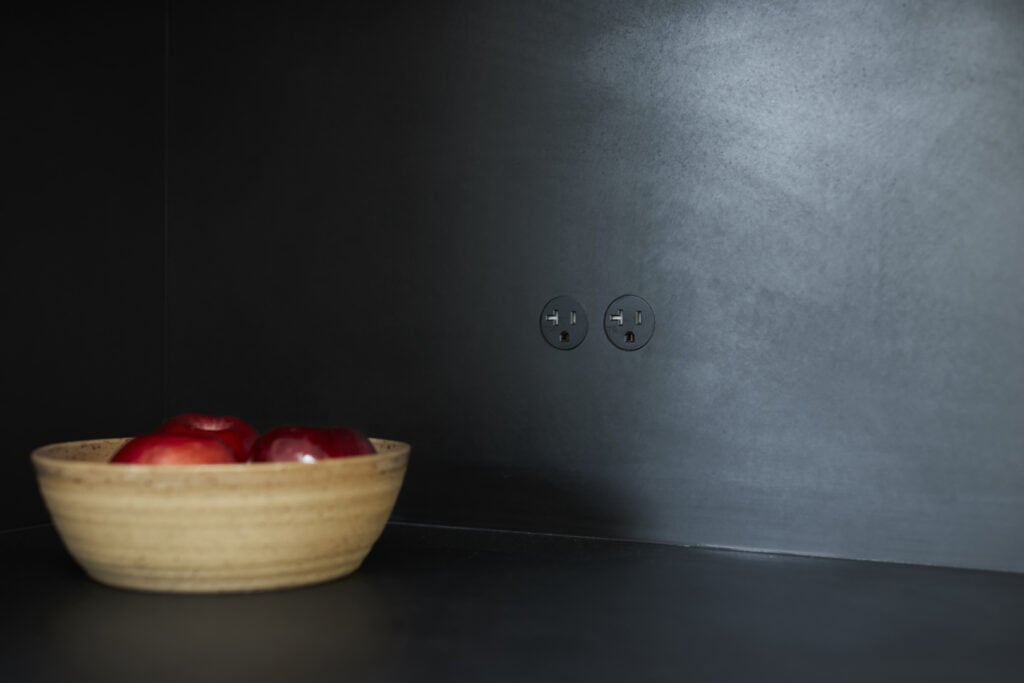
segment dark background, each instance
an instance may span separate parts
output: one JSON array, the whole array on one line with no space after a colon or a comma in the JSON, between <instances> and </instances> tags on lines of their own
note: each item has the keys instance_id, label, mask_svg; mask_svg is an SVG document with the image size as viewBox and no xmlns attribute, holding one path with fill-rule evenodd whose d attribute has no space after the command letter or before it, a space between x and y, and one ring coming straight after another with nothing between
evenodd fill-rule
<instances>
[{"instance_id":1,"label":"dark background","mask_svg":"<svg viewBox=\"0 0 1024 683\"><path fill-rule=\"evenodd\" d=\"M90 3L63 6L46 3L9 3L0 10L0 50L3 90L0 112L0 225L3 229L0 250L0 359L0 428L5 446L0 462L0 528L15 528L47 520L28 459L30 449L48 442L134 433L161 418L164 297L164 13L162 8Z\"/></svg>"},{"instance_id":2,"label":"dark background","mask_svg":"<svg viewBox=\"0 0 1024 683\"><path fill-rule=\"evenodd\" d=\"M399 519L1019 571L1024 569L1024 274L1024 11L1013 1L980 3L528 2L170 3L167 8L22 11L4 23L15 97L6 112L5 223L4 282L3 390L14 438L3 462L5 527L44 521L26 461L29 448L48 441L134 433L182 409L238 413L265 427L284 422L345 423L413 444L413 463L396 514ZM625 292L646 297L657 313L657 332L639 352L621 352L605 340L600 323L607 303ZM552 350L537 331L542 305L563 292L580 298L590 314L590 337L572 352Z\"/></svg>"}]
</instances>

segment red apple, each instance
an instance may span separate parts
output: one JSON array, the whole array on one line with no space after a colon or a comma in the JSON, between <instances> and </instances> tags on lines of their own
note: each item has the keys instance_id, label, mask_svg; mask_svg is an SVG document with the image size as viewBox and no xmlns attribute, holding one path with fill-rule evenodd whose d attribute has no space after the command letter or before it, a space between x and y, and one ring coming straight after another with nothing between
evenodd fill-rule
<instances>
[{"instance_id":1,"label":"red apple","mask_svg":"<svg viewBox=\"0 0 1024 683\"><path fill-rule=\"evenodd\" d=\"M182 465L223 463L232 464L237 462L231 448L220 439L210 436L199 436L157 433L138 436L124 444L111 460L112 463L146 464L159 465Z\"/></svg>"},{"instance_id":2,"label":"red apple","mask_svg":"<svg viewBox=\"0 0 1024 683\"><path fill-rule=\"evenodd\" d=\"M359 432L350 428L280 427L266 432L257 440L252 449L252 461L257 462L267 462L296 461L309 463L324 459L374 453L375 450L369 440Z\"/></svg>"},{"instance_id":3,"label":"red apple","mask_svg":"<svg viewBox=\"0 0 1024 683\"><path fill-rule=\"evenodd\" d=\"M233 451L236 461L243 462L249 460L252 446L260 434L255 428L243 419L232 416L217 416L195 413L186 413L170 418L156 431L160 433L175 434L190 436L213 436L223 441Z\"/></svg>"}]
</instances>

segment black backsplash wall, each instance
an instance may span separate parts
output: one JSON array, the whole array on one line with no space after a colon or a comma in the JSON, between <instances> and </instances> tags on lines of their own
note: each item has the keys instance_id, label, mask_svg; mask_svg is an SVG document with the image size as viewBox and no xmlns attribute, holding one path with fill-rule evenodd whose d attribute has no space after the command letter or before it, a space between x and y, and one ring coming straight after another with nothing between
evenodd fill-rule
<instances>
[{"instance_id":1,"label":"black backsplash wall","mask_svg":"<svg viewBox=\"0 0 1024 683\"><path fill-rule=\"evenodd\" d=\"M375 3L363 9L329 3L252 8L174 2L171 13L169 406L245 412L264 426L283 421L345 422L414 444L414 461L397 514L406 519L1005 569L1024 570L1019 530L1024 519L1024 270L1024 14L1016 2L964 3L530 2ZM606 342L600 324L605 305L624 292L645 296L656 308L657 332L647 348L627 354ZM540 337L537 321L544 301L562 292L579 296L591 315L590 337L575 351L554 351Z\"/></svg>"},{"instance_id":2,"label":"black backsplash wall","mask_svg":"<svg viewBox=\"0 0 1024 683\"><path fill-rule=\"evenodd\" d=\"M170 2L166 410L238 411L264 426L286 421L346 422L414 444L414 460L397 514L406 519L1005 569L1024 570L1018 530L1024 519L1024 306L1021 295L1024 222L1024 13L1013 3L542 2L222 4ZM125 325L158 329L161 262L159 115L159 53L145 51L150 35L99 15L59 63L70 85L84 82L69 54L100 54L114 86L79 86L78 106L54 108L48 149L78 171L46 191L46 226L63 226L62 240L46 239L21 208L19 239L38 254L55 242L68 252L44 279L5 250L7 308L45 332L8 352L26 359L9 384L23 396L23 442L108 435L146 424L162 397L139 379L158 363L159 350L124 333ZM609 345L599 325L606 304L627 291L647 297L658 315L650 345L628 354ZM575 294L591 313L590 337L571 353L548 348L537 330L542 304L559 293ZM25 281L57 314L17 303ZM65 392L44 397L37 376L60 381ZM85 271L71 253L97 259L106 267ZM70 344L63 320L79 331Z\"/></svg>"},{"instance_id":3,"label":"black backsplash wall","mask_svg":"<svg viewBox=\"0 0 1024 683\"><path fill-rule=\"evenodd\" d=\"M4 76L0 125L0 168L2 172L0 271L0 307L3 322L0 337L0 405L5 451L0 458L0 530L45 522L46 518L28 459L30 449L54 441L129 435L151 426L162 415L164 140L164 9L132 3L90 2L64 6L59 3L7 3L0 11L0 67Z\"/></svg>"}]
</instances>

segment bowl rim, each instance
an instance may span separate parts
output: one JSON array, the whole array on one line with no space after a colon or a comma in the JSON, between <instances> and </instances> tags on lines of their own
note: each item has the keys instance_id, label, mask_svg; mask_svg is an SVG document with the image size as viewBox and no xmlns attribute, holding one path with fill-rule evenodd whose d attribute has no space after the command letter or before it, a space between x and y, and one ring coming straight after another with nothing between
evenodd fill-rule
<instances>
[{"instance_id":1,"label":"bowl rim","mask_svg":"<svg viewBox=\"0 0 1024 683\"><path fill-rule=\"evenodd\" d=\"M126 442L135 437L109 437L96 439L86 439L49 443L34 448L29 455L34 466L63 467L84 471L110 471L111 466L120 471L130 472L219 473L235 473L251 470L267 473L277 471L290 471L313 467L326 468L340 468L353 466L357 463L366 463L397 458L407 459L412 447L406 442L378 437L367 437L378 450L374 453L324 459L312 463L295 461L218 463L202 464L170 464L114 463L107 461L79 460L58 456L51 452L63 448L93 444L99 445L115 442ZM388 450L380 450L380 446L386 446Z\"/></svg>"}]
</instances>

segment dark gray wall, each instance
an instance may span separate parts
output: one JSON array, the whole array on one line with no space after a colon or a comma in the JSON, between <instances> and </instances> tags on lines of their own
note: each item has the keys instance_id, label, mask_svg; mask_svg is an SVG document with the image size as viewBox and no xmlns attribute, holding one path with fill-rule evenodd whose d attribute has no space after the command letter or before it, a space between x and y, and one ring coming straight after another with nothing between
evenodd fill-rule
<instances>
[{"instance_id":1,"label":"dark gray wall","mask_svg":"<svg viewBox=\"0 0 1024 683\"><path fill-rule=\"evenodd\" d=\"M3 323L0 338L0 406L4 451L0 459L0 530L47 521L28 459L31 448L55 441L132 434L152 423L162 414L163 232L163 105L164 9L158 4L89 2L79 7L48 3L14 3L0 8L0 62L3 75L3 105L0 109L0 167L2 174L0 273L0 307Z\"/></svg>"},{"instance_id":2,"label":"dark gray wall","mask_svg":"<svg viewBox=\"0 0 1024 683\"><path fill-rule=\"evenodd\" d=\"M349 423L414 444L414 461L397 514L406 519L1024 571L1024 297L1024 12L1017 2L529 2L376 3L358 9L333 3L265 6L172 2L170 79L169 408L243 412L262 426L289 421ZM621 352L605 341L599 324L606 304L624 292L645 296L657 311L657 333L640 352ZM537 330L542 304L562 292L580 297L591 315L590 337L571 353L549 348Z\"/></svg>"}]
</instances>

